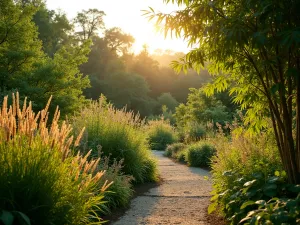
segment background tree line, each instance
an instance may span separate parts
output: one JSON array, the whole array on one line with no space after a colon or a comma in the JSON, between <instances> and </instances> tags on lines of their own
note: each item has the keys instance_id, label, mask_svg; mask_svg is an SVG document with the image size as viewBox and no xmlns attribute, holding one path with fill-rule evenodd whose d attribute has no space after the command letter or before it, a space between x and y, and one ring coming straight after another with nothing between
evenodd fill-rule
<instances>
[{"instance_id":1,"label":"background tree line","mask_svg":"<svg viewBox=\"0 0 300 225\"><path fill-rule=\"evenodd\" d=\"M63 114L71 113L79 108L89 99L98 99L102 93L118 108L125 107L139 113L143 116L157 115L162 113L162 106L164 105L173 112L178 103L185 103L189 92L189 88L199 88L205 83L210 82L210 77L207 71L203 70L199 76L194 70L190 70L187 75L175 73L168 65L185 53L175 53L169 50L165 51L158 50L151 56L146 45L139 54L134 54L131 48L135 38L116 27L106 29L104 21L105 12L97 9L91 9L80 11L74 19L69 20L64 12L60 11L48 10L45 1L26 1L0 0L0 82L1 96L16 90L34 102L33 107L39 111L48 98L53 95L52 111L58 104Z\"/></svg>"}]
</instances>

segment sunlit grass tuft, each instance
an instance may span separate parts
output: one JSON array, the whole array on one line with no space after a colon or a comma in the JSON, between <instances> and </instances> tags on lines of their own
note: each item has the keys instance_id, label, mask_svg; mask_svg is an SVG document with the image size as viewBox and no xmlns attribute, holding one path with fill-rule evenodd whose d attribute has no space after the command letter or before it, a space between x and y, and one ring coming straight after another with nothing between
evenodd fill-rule
<instances>
[{"instance_id":1,"label":"sunlit grass tuft","mask_svg":"<svg viewBox=\"0 0 300 225\"><path fill-rule=\"evenodd\" d=\"M18 93L12 97L12 105L7 105L8 97L5 96L0 113L0 209L8 211L19 211L26 214L29 218L32 225L57 224L55 225L76 224L101 224L103 221L98 216L98 212L101 208L105 192L111 184L103 180L104 171L98 171L98 165L100 159L88 160L90 152L83 156L79 153L75 156L72 155L71 148L79 143L81 132L74 142L71 134L72 126L65 122L59 123L59 116L61 112L57 109L51 123L47 124L49 115L47 111L50 103L50 98L44 110L36 114L32 110L32 106L31 101L27 106L25 98L22 108L19 104L19 97Z\"/></svg>"},{"instance_id":2,"label":"sunlit grass tuft","mask_svg":"<svg viewBox=\"0 0 300 225\"><path fill-rule=\"evenodd\" d=\"M119 110L106 103L104 98L102 98L98 101L92 102L90 105L82 109L80 113L74 117L73 124L76 133L79 133L81 127L87 127L80 145L80 149L84 152L90 149L93 149L92 155L96 156L99 152L95 149L100 149L104 156L109 156L111 160L123 160L123 164L122 171L127 175L132 175L135 183L140 183L157 180L157 173L156 162L152 156L149 147L146 134L142 129L144 122L139 117L132 112L127 112L125 110Z\"/></svg>"}]
</instances>

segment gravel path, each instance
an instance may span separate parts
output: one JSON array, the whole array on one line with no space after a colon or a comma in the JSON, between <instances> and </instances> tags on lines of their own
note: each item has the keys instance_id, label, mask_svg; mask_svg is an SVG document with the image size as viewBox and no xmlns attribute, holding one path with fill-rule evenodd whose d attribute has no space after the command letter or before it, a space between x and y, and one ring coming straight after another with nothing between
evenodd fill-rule
<instances>
[{"instance_id":1,"label":"gravel path","mask_svg":"<svg viewBox=\"0 0 300 225\"><path fill-rule=\"evenodd\" d=\"M160 175L162 182L160 186L151 189L146 193L133 199L129 209L124 216L112 224L115 225L163 225L161 224L173 225L177 224L184 225L206 225L210 224L207 219L207 215L206 213L209 202L211 187L211 183L203 178L206 176L210 176L208 171L198 168L192 168L176 163L169 159L163 156L163 152L154 151L155 156L158 158Z\"/></svg>"}]
</instances>

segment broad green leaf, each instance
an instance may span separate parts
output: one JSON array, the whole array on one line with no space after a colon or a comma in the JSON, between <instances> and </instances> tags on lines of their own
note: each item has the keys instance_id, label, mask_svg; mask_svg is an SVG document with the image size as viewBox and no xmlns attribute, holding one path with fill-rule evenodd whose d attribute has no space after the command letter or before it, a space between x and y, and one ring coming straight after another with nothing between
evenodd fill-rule
<instances>
[{"instance_id":1,"label":"broad green leaf","mask_svg":"<svg viewBox=\"0 0 300 225\"><path fill-rule=\"evenodd\" d=\"M5 225L13 225L14 217L11 212L10 212L3 210L2 211L0 215L0 221Z\"/></svg>"},{"instance_id":2,"label":"broad green leaf","mask_svg":"<svg viewBox=\"0 0 300 225\"><path fill-rule=\"evenodd\" d=\"M208 208L208 214L210 214L216 210L217 205L216 201L215 203L210 204Z\"/></svg>"},{"instance_id":3,"label":"broad green leaf","mask_svg":"<svg viewBox=\"0 0 300 225\"><path fill-rule=\"evenodd\" d=\"M254 180L246 182L243 186L246 187L250 187L257 183L257 181L255 178Z\"/></svg>"},{"instance_id":4,"label":"broad green leaf","mask_svg":"<svg viewBox=\"0 0 300 225\"><path fill-rule=\"evenodd\" d=\"M246 201L248 202L244 202L241 206L240 209L243 209L247 207L248 206L256 204L254 201Z\"/></svg>"},{"instance_id":5,"label":"broad green leaf","mask_svg":"<svg viewBox=\"0 0 300 225\"><path fill-rule=\"evenodd\" d=\"M257 204L261 206L263 206L267 203L266 202L265 200L259 200L254 203Z\"/></svg>"},{"instance_id":6,"label":"broad green leaf","mask_svg":"<svg viewBox=\"0 0 300 225\"><path fill-rule=\"evenodd\" d=\"M219 197L219 195L217 194L213 196L210 200L210 201L214 201L218 199Z\"/></svg>"}]
</instances>

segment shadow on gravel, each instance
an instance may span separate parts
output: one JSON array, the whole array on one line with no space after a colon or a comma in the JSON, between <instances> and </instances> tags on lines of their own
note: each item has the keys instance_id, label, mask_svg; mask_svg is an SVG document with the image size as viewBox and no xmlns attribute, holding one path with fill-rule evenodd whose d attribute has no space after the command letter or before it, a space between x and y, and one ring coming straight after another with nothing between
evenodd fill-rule
<instances>
[{"instance_id":1,"label":"shadow on gravel","mask_svg":"<svg viewBox=\"0 0 300 225\"><path fill-rule=\"evenodd\" d=\"M115 222L119 220L119 218L123 216L130 208L130 204L138 197L140 198L144 197L147 198L149 197L145 196L145 192L146 194L150 189L158 187L161 183L162 181L160 178L160 181L156 183L148 183L135 186L134 189L135 191L133 196L129 203L128 207L121 208L113 211L112 215L108 215L103 217L104 220L109 222L105 223L105 225L111 225ZM145 199L147 202L146 207L143 208L143 213L146 215L148 215L151 211L154 204L156 204L156 203L152 201L148 201ZM138 221L136 221L136 224L138 224ZM140 215L143 216L145 216L144 215Z\"/></svg>"},{"instance_id":2,"label":"shadow on gravel","mask_svg":"<svg viewBox=\"0 0 300 225\"><path fill-rule=\"evenodd\" d=\"M205 169L194 167L188 167L190 172L191 172L198 175L203 176L211 177L211 175L209 171Z\"/></svg>"}]
</instances>

